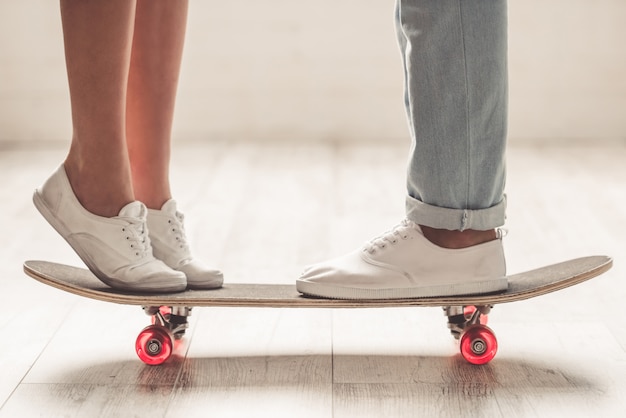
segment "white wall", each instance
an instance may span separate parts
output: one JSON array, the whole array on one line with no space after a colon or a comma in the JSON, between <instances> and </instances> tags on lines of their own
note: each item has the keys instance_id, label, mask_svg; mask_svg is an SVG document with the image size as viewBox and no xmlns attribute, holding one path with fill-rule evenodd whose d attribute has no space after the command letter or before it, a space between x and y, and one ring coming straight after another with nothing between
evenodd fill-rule
<instances>
[{"instance_id":1,"label":"white wall","mask_svg":"<svg viewBox=\"0 0 626 418\"><path fill-rule=\"evenodd\" d=\"M289 139L406 140L407 132L402 103L402 76L393 27L393 0L320 0L313 2L293 0L226 2L214 0L192 0L175 127L176 138L210 138ZM526 139L626 139L626 2L622 0L510 0L510 137ZM66 140L71 132L58 0L0 0L0 141L29 140Z\"/></svg>"}]
</instances>

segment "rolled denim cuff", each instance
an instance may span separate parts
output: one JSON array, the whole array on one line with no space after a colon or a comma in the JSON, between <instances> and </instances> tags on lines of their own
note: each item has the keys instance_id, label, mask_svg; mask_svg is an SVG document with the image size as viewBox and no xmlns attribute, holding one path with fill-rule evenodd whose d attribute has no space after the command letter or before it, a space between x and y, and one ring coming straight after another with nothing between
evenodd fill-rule
<instances>
[{"instance_id":1,"label":"rolled denim cuff","mask_svg":"<svg viewBox=\"0 0 626 418\"><path fill-rule=\"evenodd\" d=\"M416 199L410 196L406 197L406 215L408 219L420 225L424 225L433 228L464 231L468 229L477 230L487 230L496 228L504 225L506 217L506 195L503 195L503 199L498 203L491 207L483 209L455 209L439 207L427 204Z\"/></svg>"}]
</instances>

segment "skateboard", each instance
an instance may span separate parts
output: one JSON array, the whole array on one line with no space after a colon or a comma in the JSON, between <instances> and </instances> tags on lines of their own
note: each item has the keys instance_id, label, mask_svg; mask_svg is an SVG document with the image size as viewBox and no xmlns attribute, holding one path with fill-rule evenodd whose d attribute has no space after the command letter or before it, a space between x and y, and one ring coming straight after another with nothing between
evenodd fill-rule
<instances>
[{"instance_id":1,"label":"skateboard","mask_svg":"<svg viewBox=\"0 0 626 418\"><path fill-rule=\"evenodd\" d=\"M172 353L175 340L183 337L188 326L188 319L194 307L256 307L293 308L373 308L396 307L441 307L448 320L448 329L458 341L461 354L466 361L472 364L486 364L495 357L498 347L496 335L487 325L487 316L495 305L523 300L557 291L580 283L602 274L612 267L612 258L605 256L591 256L571 260L508 276L508 289L499 293L482 295L383 300L344 300L307 297L298 293L294 285L262 284L225 284L222 288L214 290L189 290L181 293L161 294L141 294L116 291L102 283L87 269L44 261L26 261L23 267L27 275L45 284L70 293L100 301L139 306L152 318L152 323L140 332L135 343L136 354L147 365L158 365L164 363Z\"/></svg>"}]
</instances>

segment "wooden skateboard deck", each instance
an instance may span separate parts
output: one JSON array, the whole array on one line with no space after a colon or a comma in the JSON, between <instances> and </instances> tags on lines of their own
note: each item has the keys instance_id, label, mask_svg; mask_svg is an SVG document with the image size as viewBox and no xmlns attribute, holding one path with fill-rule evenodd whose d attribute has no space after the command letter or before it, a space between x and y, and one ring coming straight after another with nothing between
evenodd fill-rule
<instances>
[{"instance_id":1,"label":"wooden skateboard deck","mask_svg":"<svg viewBox=\"0 0 626 418\"><path fill-rule=\"evenodd\" d=\"M304 297L296 291L295 285L255 284L225 284L223 288L212 290L189 290L181 293L151 294L130 293L117 291L100 282L91 272L86 269L44 261L25 261L24 266L25 273L40 282L67 292L97 300L121 304L149 306L228 307L281 307L304 308L355 308L418 306L489 305L518 301L553 292L582 282L602 274L612 266L612 259L605 256L592 256L575 259L517 274L508 277L509 288L501 293L486 295L383 300L341 300Z\"/></svg>"},{"instance_id":2,"label":"wooden skateboard deck","mask_svg":"<svg viewBox=\"0 0 626 418\"><path fill-rule=\"evenodd\" d=\"M153 325L140 333L136 345L138 356L148 364L160 364L168 358L171 351L171 338L182 336L191 307L267 307L290 308L361 308L413 306L444 307L449 319L449 327L461 340L461 351L466 360L475 364L484 364L492 359L497 348L495 337L490 329L480 323L480 316L488 313L493 305L518 301L554 292L580 283L602 274L612 267L612 258L605 256L591 256L571 260L508 276L509 288L501 293L482 295L383 300L342 300L305 297L297 292L295 285L257 284L225 284L222 288L214 290L189 290L181 293L161 294L142 294L117 291L103 284L87 269L44 261L25 261L24 270L27 275L45 284L76 295L113 303L143 306L149 314L154 315ZM463 312L464 307L474 307L469 314ZM172 325L170 317L179 318ZM160 311L159 307L169 307L166 311ZM170 345L168 353L162 350Z\"/></svg>"}]
</instances>

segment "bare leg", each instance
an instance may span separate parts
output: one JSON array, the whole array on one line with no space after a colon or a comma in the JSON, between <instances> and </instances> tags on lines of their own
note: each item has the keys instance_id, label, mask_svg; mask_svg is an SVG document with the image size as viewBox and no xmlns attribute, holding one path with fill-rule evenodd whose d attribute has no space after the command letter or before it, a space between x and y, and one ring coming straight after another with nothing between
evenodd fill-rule
<instances>
[{"instance_id":1,"label":"bare leg","mask_svg":"<svg viewBox=\"0 0 626 418\"><path fill-rule=\"evenodd\" d=\"M167 1L145 0L138 0L128 83L128 92L126 106L126 132L135 196L149 208L158 209L171 197L169 171L171 133L175 101L186 26L188 4L186 0Z\"/></svg>"},{"instance_id":2,"label":"bare leg","mask_svg":"<svg viewBox=\"0 0 626 418\"><path fill-rule=\"evenodd\" d=\"M154 256L172 268L186 274L188 287L196 289L212 289L222 286L223 275L220 271L206 267L203 263L192 257L185 238L183 221L173 199L167 206L163 206L171 197L169 178L169 167L171 148L171 134L177 88L186 28L188 0L137 0L137 8L131 58L126 107L126 134L135 196L149 208L147 222Z\"/></svg>"},{"instance_id":3,"label":"bare leg","mask_svg":"<svg viewBox=\"0 0 626 418\"><path fill-rule=\"evenodd\" d=\"M421 225L421 228L425 237L431 242L441 247L451 249L458 249L465 248L484 243L496 239L497 235L495 229L485 230L487 231L475 230L467 230L461 231L455 230L437 229Z\"/></svg>"},{"instance_id":4,"label":"bare leg","mask_svg":"<svg viewBox=\"0 0 626 418\"><path fill-rule=\"evenodd\" d=\"M61 7L67 68L72 110L73 132L72 143L65 164L65 168L75 193L82 205L89 211L97 215L109 217L117 215L122 207L134 200L125 134L125 115L127 82L136 5L134 0L105 0L99 1L61 0Z\"/></svg>"}]
</instances>

